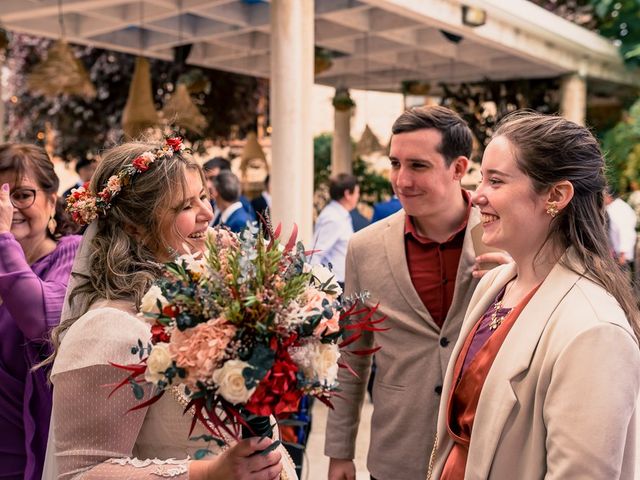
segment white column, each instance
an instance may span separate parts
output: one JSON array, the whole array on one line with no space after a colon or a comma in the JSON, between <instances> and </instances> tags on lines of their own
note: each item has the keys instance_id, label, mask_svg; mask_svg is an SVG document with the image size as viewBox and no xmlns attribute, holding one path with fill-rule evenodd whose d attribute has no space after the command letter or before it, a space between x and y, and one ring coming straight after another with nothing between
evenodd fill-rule
<instances>
[{"instance_id":1,"label":"white column","mask_svg":"<svg viewBox=\"0 0 640 480\"><path fill-rule=\"evenodd\" d=\"M334 130L332 139L331 162L331 175L333 176L342 173L352 173L352 147L350 134L351 118L351 109L342 111L335 108L334 119Z\"/></svg>"},{"instance_id":2,"label":"white column","mask_svg":"<svg viewBox=\"0 0 640 480\"><path fill-rule=\"evenodd\" d=\"M312 238L313 220L313 141L310 114L311 93L313 82L314 46L314 0L272 0L270 7L271 13L271 47L270 108L272 132L272 173L271 177L272 215L274 226L281 222L283 227L282 237L287 240L294 223L298 225L299 237L308 247Z\"/></svg>"},{"instance_id":3,"label":"white column","mask_svg":"<svg viewBox=\"0 0 640 480\"><path fill-rule=\"evenodd\" d=\"M565 118L581 125L585 125L586 119L587 97L587 87L586 78L582 75L575 73L566 76L562 78L561 87L560 113Z\"/></svg>"}]
</instances>

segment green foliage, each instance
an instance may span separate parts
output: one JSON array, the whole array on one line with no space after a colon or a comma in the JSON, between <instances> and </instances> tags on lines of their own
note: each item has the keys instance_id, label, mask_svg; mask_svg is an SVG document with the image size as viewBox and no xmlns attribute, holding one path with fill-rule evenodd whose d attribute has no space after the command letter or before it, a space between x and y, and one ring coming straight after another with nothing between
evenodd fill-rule
<instances>
[{"instance_id":1,"label":"green foliage","mask_svg":"<svg viewBox=\"0 0 640 480\"><path fill-rule=\"evenodd\" d=\"M328 133L324 133L314 137L314 190L317 190L322 184L328 184L330 175L332 140L332 134Z\"/></svg>"},{"instance_id":2,"label":"green foliage","mask_svg":"<svg viewBox=\"0 0 640 480\"><path fill-rule=\"evenodd\" d=\"M375 172L362 158L358 157L353 163L353 173L358 179L361 192L361 201L371 204L387 199L392 190L389 180L385 177ZM324 185L328 185L330 176L332 134L328 133L324 133L314 137L314 189L317 190Z\"/></svg>"},{"instance_id":3,"label":"green foliage","mask_svg":"<svg viewBox=\"0 0 640 480\"><path fill-rule=\"evenodd\" d=\"M625 61L628 65L636 67L640 66L640 2L637 0L591 0L596 15L600 22L599 32L605 36L620 41L620 51Z\"/></svg>"},{"instance_id":4,"label":"green foliage","mask_svg":"<svg viewBox=\"0 0 640 480\"><path fill-rule=\"evenodd\" d=\"M604 135L603 142L603 150L605 154L607 165L607 174L610 184L616 187L621 194L629 188L631 181L640 182L640 99L630 109L627 116L613 128Z\"/></svg>"}]
</instances>

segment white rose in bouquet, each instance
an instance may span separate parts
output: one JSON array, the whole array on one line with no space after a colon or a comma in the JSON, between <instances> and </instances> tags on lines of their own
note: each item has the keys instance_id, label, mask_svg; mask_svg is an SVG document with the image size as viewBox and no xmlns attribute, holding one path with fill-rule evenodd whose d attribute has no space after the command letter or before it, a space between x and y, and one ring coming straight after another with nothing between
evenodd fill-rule
<instances>
[{"instance_id":1,"label":"white rose in bouquet","mask_svg":"<svg viewBox=\"0 0 640 480\"><path fill-rule=\"evenodd\" d=\"M162 295L162 291L157 285L153 285L145 294L141 300L141 304L140 311L144 314L145 312L157 314L161 313L161 309L158 308L158 301L160 301L162 308L169 303L166 298ZM153 323L155 319L150 317L149 322Z\"/></svg>"},{"instance_id":2,"label":"white rose in bouquet","mask_svg":"<svg viewBox=\"0 0 640 480\"><path fill-rule=\"evenodd\" d=\"M218 385L218 392L224 399L233 404L246 403L254 392L256 388L247 389L242 371L247 367L251 367L248 363L240 360L229 360L220 368L215 370L212 375L213 382Z\"/></svg>"},{"instance_id":3,"label":"white rose in bouquet","mask_svg":"<svg viewBox=\"0 0 640 480\"><path fill-rule=\"evenodd\" d=\"M145 373L145 380L155 385L164 378L164 373L172 364L172 358L169 349L169 344L165 343L156 343L153 347L147 360L147 367Z\"/></svg>"},{"instance_id":4,"label":"white rose in bouquet","mask_svg":"<svg viewBox=\"0 0 640 480\"><path fill-rule=\"evenodd\" d=\"M336 382L339 368L338 361L340 354L338 345L334 343L325 344L319 343L307 343L305 346L290 348L290 354L295 363L301 368L304 374L308 379L317 381L324 385L331 386Z\"/></svg>"},{"instance_id":5,"label":"white rose in bouquet","mask_svg":"<svg viewBox=\"0 0 640 480\"><path fill-rule=\"evenodd\" d=\"M319 344L311 359L311 365L320 383L328 385L333 385L336 381L339 367L337 362L340 356L338 345L333 343L328 344Z\"/></svg>"}]
</instances>

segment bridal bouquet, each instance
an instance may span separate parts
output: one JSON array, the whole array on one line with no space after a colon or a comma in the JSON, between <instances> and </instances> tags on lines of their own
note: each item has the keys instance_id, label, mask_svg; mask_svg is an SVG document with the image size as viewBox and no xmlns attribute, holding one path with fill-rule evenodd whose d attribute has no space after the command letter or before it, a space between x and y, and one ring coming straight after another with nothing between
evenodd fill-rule
<instances>
[{"instance_id":1,"label":"bridal bouquet","mask_svg":"<svg viewBox=\"0 0 640 480\"><path fill-rule=\"evenodd\" d=\"M308 263L308 254L294 232L286 245L279 241L280 228L271 233L269 242L257 227L249 226L239 236L222 227L210 230L204 255L184 255L166 265L163 277L153 285L143 298L140 313L151 324L152 340L148 346L139 341L131 350L141 358L137 365L114 365L129 371L129 375L117 388L130 383L137 398L143 398L142 383L149 382L155 385L154 397L135 407L142 408L158 400L169 389L182 384L188 403L185 410L193 409L194 417L219 439L223 431L237 439L249 416L267 416L296 411L302 395L312 395L331 407L330 397L338 390L337 378L338 368L350 368L340 361L340 351L358 339L365 330L382 330L378 325L383 319L373 319L377 309L364 306L364 294L340 300L341 290L329 269ZM363 355L374 353L375 349L350 352ZM348 324L345 320L354 314L358 319Z\"/></svg>"}]
</instances>

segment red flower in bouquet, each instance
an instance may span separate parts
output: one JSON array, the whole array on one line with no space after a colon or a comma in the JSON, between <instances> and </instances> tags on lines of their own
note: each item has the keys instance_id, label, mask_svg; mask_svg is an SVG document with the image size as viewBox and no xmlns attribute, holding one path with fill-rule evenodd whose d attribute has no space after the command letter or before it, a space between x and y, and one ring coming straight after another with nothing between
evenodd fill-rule
<instances>
[{"instance_id":1,"label":"red flower in bouquet","mask_svg":"<svg viewBox=\"0 0 640 480\"><path fill-rule=\"evenodd\" d=\"M297 386L297 380L296 375L298 368L286 352L283 352L282 357L275 361L272 368L261 381L245 407L246 410L256 415L265 416L289 412L296 412L299 401L303 393Z\"/></svg>"},{"instance_id":2,"label":"red flower in bouquet","mask_svg":"<svg viewBox=\"0 0 640 480\"><path fill-rule=\"evenodd\" d=\"M170 336L166 331L165 327L161 325L156 324L151 327L152 341L154 344L159 343L168 343L170 340Z\"/></svg>"}]
</instances>

